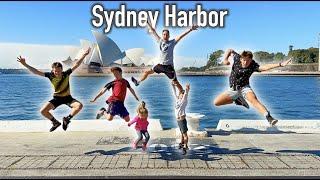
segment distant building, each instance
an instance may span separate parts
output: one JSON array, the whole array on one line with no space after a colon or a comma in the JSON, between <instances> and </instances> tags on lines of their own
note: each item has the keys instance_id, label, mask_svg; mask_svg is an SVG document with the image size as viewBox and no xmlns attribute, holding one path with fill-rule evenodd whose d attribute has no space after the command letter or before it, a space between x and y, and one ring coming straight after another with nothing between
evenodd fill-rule
<instances>
[{"instance_id":1,"label":"distant building","mask_svg":"<svg viewBox=\"0 0 320 180\"><path fill-rule=\"evenodd\" d=\"M96 44L86 40L80 40L81 47L75 58L75 59L79 59L82 55L84 51L89 47L91 47L91 52L86 58L81 66L75 73L81 74L92 73L109 73L110 67L117 66L121 66L125 72L133 73L138 72L144 71L147 67L149 68L156 62L156 58L152 58L144 56L144 49L140 48L135 48L124 51L121 51L117 44L113 40L102 33L96 31L92 31L93 34L96 40ZM74 62L69 56L68 59L62 62L66 66L72 66Z\"/></svg>"},{"instance_id":2,"label":"distant building","mask_svg":"<svg viewBox=\"0 0 320 180\"><path fill-rule=\"evenodd\" d=\"M293 49L293 45L290 45L289 47L289 51L290 53Z\"/></svg>"}]
</instances>

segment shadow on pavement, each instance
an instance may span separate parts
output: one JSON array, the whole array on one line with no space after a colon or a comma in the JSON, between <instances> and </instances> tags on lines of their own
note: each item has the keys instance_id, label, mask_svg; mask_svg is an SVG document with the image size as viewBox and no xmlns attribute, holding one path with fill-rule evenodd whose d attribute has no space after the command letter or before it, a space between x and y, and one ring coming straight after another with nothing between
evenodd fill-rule
<instances>
[{"instance_id":1,"label":"shadow on pavement","mask_svg":"<svg viewBox=\"0 0 320 180\"><path fill-rule=\"evenodd\" d=\"M104 151L106 150L96 150L84 153L86 155L115 155L122 152L126 152L130 150L132 148L128 147L126 147L116 150Z\"/></svg>"},{"instance_id":2,"label":"shadow on pavement","mask_svg":"<svg viewBox=\"0 0 320 180\"><path fill-rule=\"evenodd\" d=\"M280 150L275 152L280 153L297 153L306 154L310 154L318 156L320 156L320 150Z\"/></svg>"}]
</instances>

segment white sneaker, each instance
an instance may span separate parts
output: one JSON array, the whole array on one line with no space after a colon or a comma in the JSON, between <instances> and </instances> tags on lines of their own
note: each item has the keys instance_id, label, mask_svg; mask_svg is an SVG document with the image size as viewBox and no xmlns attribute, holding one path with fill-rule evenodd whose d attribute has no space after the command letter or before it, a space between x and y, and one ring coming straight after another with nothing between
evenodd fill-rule
<instances>
[{"instance_id":1,"label":"white sneaker","mask_svg":"<svg viewBox=\"0 0 320 180\"><path fill-rule=\"evenodd\" d=\"M266 117L270 125L273 126L278 122L278 120L273 118L271 115L269 115Z\"/></svg>"}]
</instances>

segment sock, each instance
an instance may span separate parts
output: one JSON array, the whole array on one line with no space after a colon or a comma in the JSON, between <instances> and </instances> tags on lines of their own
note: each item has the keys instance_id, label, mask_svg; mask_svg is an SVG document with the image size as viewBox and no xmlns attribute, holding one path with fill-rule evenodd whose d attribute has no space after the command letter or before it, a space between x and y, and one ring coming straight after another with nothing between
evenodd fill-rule
<instances>
[{"instance_id":1,"label":"sock","mask_svg":"<svg viewBox=\"0 0 320 180\"><path fill-rule=\"evenodd\" d=\"M67 117L70 121L72 119L70 118L74 118L73 117L70 113Z\"/></svg>"},{"instance_id":2,"label":"sock","mask_svg":"<svg viewBox=\"0 0 320 180\"><path fill-rule=\"evenodd\" d=\"M267 110L264 114L265 117L269 117L270 116L270 112L268 111Z\"/></svg>"},{"instance_id":3,"label":"sock","mask_svg":"<svg viewBox=\"0 0 320 180\"><path fill-rule=\"evenodd\" d=\"M54 118L50 119L53 124L57 124L59 122L53 117Z\"/></svg>"}]
</instances>

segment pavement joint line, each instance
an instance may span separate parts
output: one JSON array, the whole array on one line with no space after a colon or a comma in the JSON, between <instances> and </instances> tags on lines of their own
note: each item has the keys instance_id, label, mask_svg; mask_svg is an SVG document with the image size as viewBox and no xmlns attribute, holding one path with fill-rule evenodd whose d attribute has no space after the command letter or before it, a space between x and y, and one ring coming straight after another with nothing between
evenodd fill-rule
<instances>
[{"instance_id":1,"label":"pavement joint line","mask_svg":"<svg viewBox=\"0 0 320 180\"><path fill-rule=\"evenodd\" d=\"M26 156L22 156L21 158L13 162L5 168L0 168L1 169L6 169L13 165L17 163L25 157Z\"/></svg>"},{"instance_id":2,"label":"pavement joint line","mask_svg":"<svg viewBox=\"0 0 320 180\"><path fill-rule=\"evenodd\" d=\"M95 158L96 160L97 156L94 156L94 157L90 162L87 167L88 169L94 160Z\"/></svg>"},{"instance_id":3,"label":"pavement joint line","mask_svg":"<svg viewBox=\"0 0 320 180\"><path fill-rule=\"evenodd\" d=\"M64 157L73 157L66 161L58 167L52 169L90 169L89 166L93 163L95 159L102 155L97 155L91 159L89 164L87 166L75 168L76 165L71 167L63 167L64 164L69 163L68 166L73 165L72 162L79 160L78 164L81 164L81 160L89 156L83 155L77 155L73 156L63 155L57 156L59 157L49 155L49 157L55 157L57 158L45 167L37 167L47 159L37 159L42 157L46 158L45 154L40 156L36 155L26 155L13 162L5 168L0 169L8 169L25 158L30 158L30 161L28 161L24 164L20 165L16 168L11 169L50 169L50 166L55 163L58 159L62 159ZM250 156L246 155L238 155L242 163L251 169L310 169L320 169L320 167L316 166L309 164L314 161L305 161L305 164L310 166L301 167L297 167L291 166L279 157L294 157L291 155L282 155L274 156L287 167L268 166L268 162L263 160L258 162L254 157L252 163L260 165L262 167L250 167L247 163L242 157L249 157L249 161L251 161ZM237 167L232 160L230 161L224 158L229 158L228 155L218 155L221 157L225 157L215 162L219 163L223 168L213 168L216 169L243 169L243 167ZM115 166L122 155L118 155L109 157L113 159L109 162L109 164L112 162ZM169 165L169 160L162 160L165 165L158 168L165 169L172 169ZM295 156L296 161L300 161L304 160L303 157L312 157L316 159L313 155L300 155L299 157ZM186 165L188 166L184 168L192 168L191 166L195 166L195 162L191 159L186 159L190 165ZM205 167L200 165L199 168L209 169L212 168L208 163L210 161L204 161ZM126 155L130 158L126 168L127 170L133 158L133 155ZM262 156L268 157L269 155L261 155L259 156L253 156L256 157L264 157ZM92 167L92 169L102 169L99 167ZM141 169L149 169L147 166ZM183 169L180 162L180 168L178 169ZM229 166L228 163L230 163L234 166ZM116 167L106 167L114 169ZM20 156L9 156L11 157L18 157ZM32 163L31 160L36 160ZM28 163L30 165L25 167ZM234 161L237 162L237 160ZM260 164L263 163L263 165Z\"/></svg>"}]
</instances>

